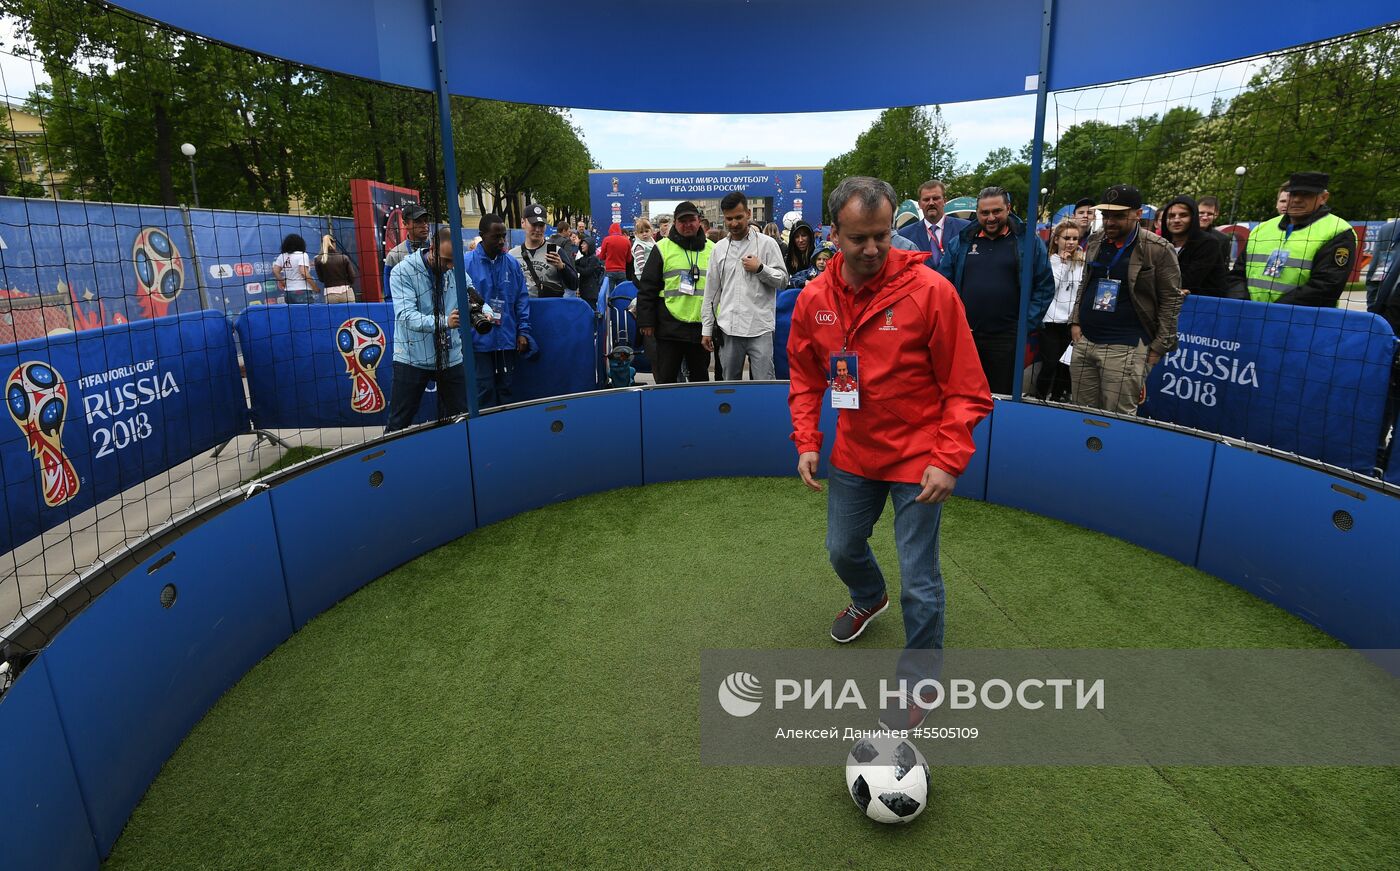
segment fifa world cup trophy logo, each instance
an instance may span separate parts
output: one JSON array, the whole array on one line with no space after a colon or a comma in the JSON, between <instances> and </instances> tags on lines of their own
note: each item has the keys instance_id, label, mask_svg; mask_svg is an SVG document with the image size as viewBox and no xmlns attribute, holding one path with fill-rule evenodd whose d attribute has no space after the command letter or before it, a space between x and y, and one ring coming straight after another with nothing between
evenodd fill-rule
<instances>
[{"instance_id":1,"label":"fifa world cup trophy logo","mask_svg":"<svg viewBox=\"0 0 1400 871\"><path fill-rule=\"evenodd\" d=\"M27 439L29 449L39 464L42 476L44 500L48 507L58 507L76 496L80 487L76 470L63 451L61 440L68 402L66 385L56 371L45 363L35 361L21 364L10 375L6 382L6 403L10 414Z\"/></svg>"},{"instance_id":2,"label":"fifa world cup trophy logo","mask_svg":"<svg viewBox=\"0 0 1400 871\"><path fill-rule=\"evenodd\" d=\"M180 294L185 278L185 271L182 257L166 231L157 227L145 227L136 235L132 250L132 262L137 282L137 296L143 312L147 318L164 317Z\"/></svg>"},{"instance_id":3,"label":"fifa world cup trophy logo","mask_svg":"<svg viewBox=\"0 0 1400 871\"><path fill-rule=\"evenodd\" d=\"M348 373L352 383L352 409L358 413L371 414L382 411L386 405L383 393L377 382L375 370L382 357L386 344L384 333L377 323L367 318L353 317L341 324L336 333L337 348L345 359Z\"/></svg>"}]
</instances>

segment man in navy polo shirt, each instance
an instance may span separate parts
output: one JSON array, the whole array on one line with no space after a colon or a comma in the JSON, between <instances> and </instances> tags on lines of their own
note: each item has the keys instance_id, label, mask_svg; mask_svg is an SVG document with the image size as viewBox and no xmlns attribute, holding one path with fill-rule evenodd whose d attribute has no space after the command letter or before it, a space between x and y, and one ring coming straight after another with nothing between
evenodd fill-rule
<instances>
[{"instance_id":1,"label":"man in navy polo shirt","mask_svg":"<svg viewBox=\"0 0 1400 871\"><path fill-rule=\"evenodd\" d=\"M937 270L951 281L961 296L982 367L993 393L1011 394L1016 366L1021 365L1021 352L1016 346L1017 320L1020 310L1020 270L1026 225L1010 211L1010 194L1001 187L989 187L978 193L977 220L949 239ZM1028 317L1028 333L1038 330L1054 294L1055 286L1046 246L1038 236L1034 236L1031 295Z\"/></svg>"},{"instance_id":2,"label":"man in navy polo shirt","mask_svg":"<svg viewBox=\"0 0 1400 871\"><path fill-rule=\"evenodd\" d=\"M1071 380L1074 403L1123 414L1136 414L1150 368L1177 344L1177 318L1182 302L1180 274L1174 250L1161 236L1141 229L1142 201L1140 191L1129 185L1110 186L1099 206L1103 227L1091 236L1086 251L1086 267L1071 314Z\"/></svg>"}]
</instances>

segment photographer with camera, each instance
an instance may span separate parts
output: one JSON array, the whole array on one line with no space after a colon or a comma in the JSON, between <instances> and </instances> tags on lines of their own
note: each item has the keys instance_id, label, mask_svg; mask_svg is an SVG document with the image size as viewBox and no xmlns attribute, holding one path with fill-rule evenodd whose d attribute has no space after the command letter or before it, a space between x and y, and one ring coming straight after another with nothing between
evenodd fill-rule
<instances>
[{"instance_id":1,"label":"photographer with camera","mask_svg":"<svg viewBox=\"0 0 1400 871\"><path fill-rule=\"evenodd\" d=\"M514 372L519 356L536 352L530 325L530 299L522 266L513 258L505 255L507 231L504 219L499 214L485 214L480 221L480 244L464 258L464 268L477 292L485 301L483 312L489 325L485 331L478 330L473 336L475 373L478 407L482 409L510 402Z\"/></svg>"},{"instance_id":2,"label":"photographer with camera","mask_svg":"<svg viewBox=\"0 0 1400 871\"><path fill-rule=\"evenodd\" d=\"M404 258L390 273L390 288L395 320L393 363L393 385L389 420L386 433L402 429L411 424L429 381L436 382L439 420L466 413L468 409L457 293L453 271L453 243L450 228L442 227L427 248ZM476 297L470 306L473 327L480 331L483 314ZM468 277L468 293L473 290Z\"/></svg>"},{"instance_id":3,"label":"photographer with camera","mask_svg":"<svg viewBox=\"0 0 1400 871\"><path fill-rule=\"evenodd\" d=\"M545 208L538 204L530 204L525 211L522 226L527 235L523 245L513 247L509 252L520 264L524 272L530 296L549 297L562 297L566 295L565 291L577 291L579 286L578 274L573 264L572 251L561 251L559 242L545 242Z\"/></svg>"}]
</instances>

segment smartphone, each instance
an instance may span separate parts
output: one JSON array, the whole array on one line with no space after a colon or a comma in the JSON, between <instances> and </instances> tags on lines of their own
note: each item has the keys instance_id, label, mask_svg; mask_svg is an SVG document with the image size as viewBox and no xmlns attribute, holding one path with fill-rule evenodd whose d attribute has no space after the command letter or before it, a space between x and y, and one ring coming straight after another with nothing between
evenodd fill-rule
<instances>
[{"instance_id":1,"label":"smartphone","mask_svg":"<svg viewBox=\"0 0 1400 871\"><path fill-rule=\"evenodd\" d=\"M553 254L557 253L557 245L553 243L547 243L546 248L546 254Z\"/></svg>"}]
</instances>

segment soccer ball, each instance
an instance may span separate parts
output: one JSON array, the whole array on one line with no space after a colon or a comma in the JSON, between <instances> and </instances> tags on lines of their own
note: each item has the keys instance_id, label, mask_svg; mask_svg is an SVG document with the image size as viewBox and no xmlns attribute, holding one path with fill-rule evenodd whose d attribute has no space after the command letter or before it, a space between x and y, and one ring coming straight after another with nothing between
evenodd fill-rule
<instances>
[{"instance_id":1,"label":"soccer ball","mask_svg":"<svg viewBox=\"0 0 1400 871\"><path fill-rule=\"evenodd\" d=\"M803 213L794 209L785 214L783 218L783 229L790 232L797 224L803 220Z\"/></svg>"},{"instance_id":2,"label":"soccer ball","mask_svg":"<svg viewBox=\"0 0 1400 871\"><path fill-rule=\"evenodd\" d=\"M925 758L907 739L899 738L890 733L883 733L857 742L848 755L846 767L846 781L849 792L856 804L867 817L878 822L889 824L905 824L916 818L927 806L930 788L930 774Z\"/></svg>"}]
</instances>

